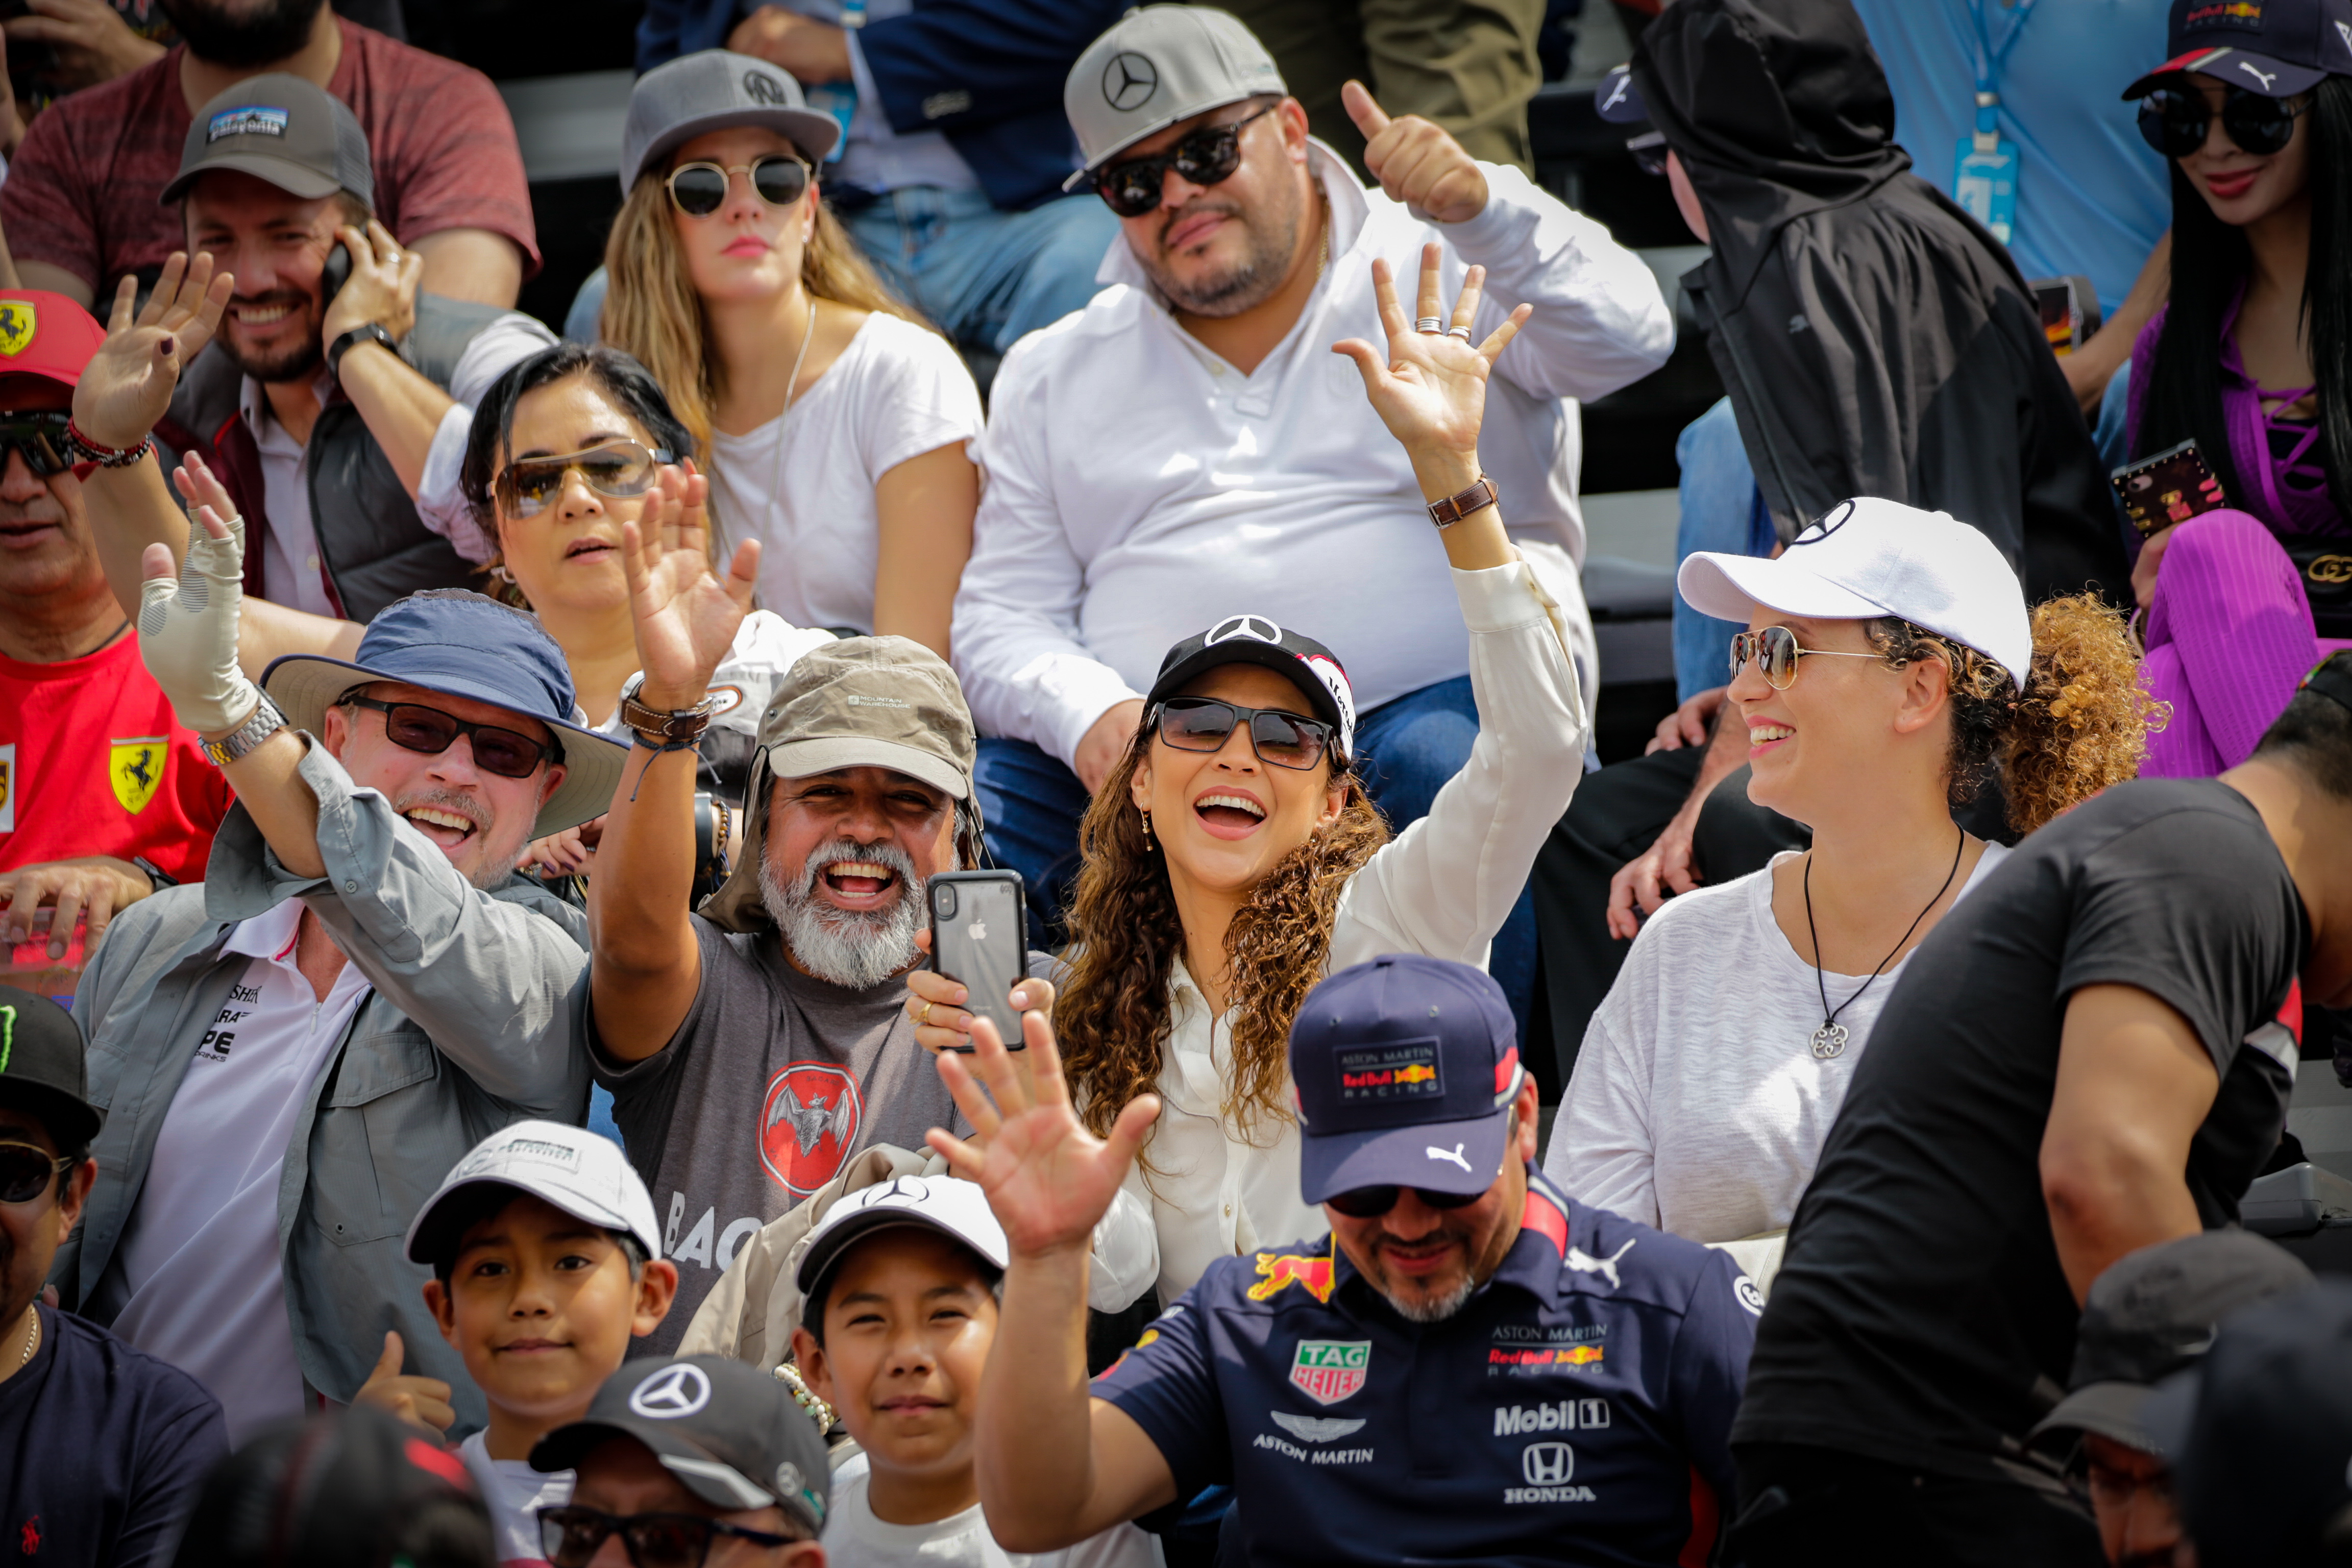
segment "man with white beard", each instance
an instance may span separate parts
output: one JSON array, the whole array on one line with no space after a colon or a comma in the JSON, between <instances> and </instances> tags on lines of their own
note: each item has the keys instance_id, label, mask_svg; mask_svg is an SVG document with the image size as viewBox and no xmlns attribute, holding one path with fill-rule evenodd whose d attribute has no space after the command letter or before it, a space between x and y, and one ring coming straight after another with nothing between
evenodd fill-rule
<instances>
[{"instance_id":1,"label":"man with white beard","mask_svg":"<svg viewBox=\"0 0 2352 1568\"><path fill-rule=\"evenodd\" d=\"M730 878L696 914L688 908L694 858L692 751L663 752L709 702L712 670L690 648L725 649L726 637L695 635L725 611L688 591L640 614L646 685L625 710L642 729L601 840L591 895L594 935L588 1036L594 1074L615 1096L615 1119L664 1222L663 1253L680 1268L678 1303L641 1353L669 1354L705 1296L749 1237L836 1175L852 1154L877 1143L919 1151L928 1127L963 1124L917 1037L903 975L924 958L915 938L927 928L925 889L930 875L976 863L979 819L970 799L975 730L953 671L921 645L899 637L845 638L808 653L794 665L763 715L747 792L742 851ZM1045 1005L1051 990L1033 981L1028 1005ZM1033 953L1030 972L1042 976L1049 960ZM662 624L681 634L662 647Z\"/></svg>"}]
</instances>

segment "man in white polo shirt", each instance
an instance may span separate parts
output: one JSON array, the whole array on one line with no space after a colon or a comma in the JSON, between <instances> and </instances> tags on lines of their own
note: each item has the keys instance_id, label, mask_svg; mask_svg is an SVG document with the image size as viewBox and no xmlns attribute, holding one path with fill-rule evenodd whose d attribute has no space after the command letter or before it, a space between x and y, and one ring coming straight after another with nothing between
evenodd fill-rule
<instances>
[{"instance_id":1,"label":"man in white polo shirt","mask_svg":"<svg viewBox=\"0 0 2352 1568\"><path fill-rule=\"evenodd\" d=\"M1333 648L1365 707L1359 730L1370 791L1399 826L1417 817L1466 758L1475 730L1465 635L1447 592L1444 552L1404 455L1363 404L1360 378L1332 342L1381 336L1370 267L1384 257L1399 278L1417 277L1424 243L1442 247L1448 300L1473 263L1488 268L1481 336L1523 301L1535 312L1496 370L1480 444L1520 547L1563 607L1588 687L1597 668L1578 580L1584 537L1574 487L1581 449L1575 400L1612 392L1663 363L1675 342L1671 313L1643 262L1513 169L1476 162L1429 121L1389 119L1358 84L1346 90L1381 190L1366 191L1308 128L1270 57L1239 21L1209 7L1165 5L1136 10L1087 47L1068 77L1064 98L1091 183L1123 226L1089 306L1016 344L998 372L987 431L973 449L987 479L954 619L954 659L982 734L976 784L998 856L1030 879L1033 911L1051 914L1074 877L1076 819L1135 732L1156 661L1170 643L1243 604ZM1523 1010L1533 924L1522 911L1496 943L1495 969Z\"/></svg>"}]
</instances>

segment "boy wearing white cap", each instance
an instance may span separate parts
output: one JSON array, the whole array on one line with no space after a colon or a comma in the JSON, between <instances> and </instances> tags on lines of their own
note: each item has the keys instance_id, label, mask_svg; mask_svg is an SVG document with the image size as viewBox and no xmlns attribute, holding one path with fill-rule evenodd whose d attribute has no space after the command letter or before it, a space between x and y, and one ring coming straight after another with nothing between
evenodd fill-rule
<instances>
[{"instance_id":1,"label":"boy wearing white cap","mask_svg":"<svg viewBox=\"0 0 2352 1568\"><path fill-rule=\"evenodd\" d=\"M423 1290L427 1306L488 1403L488 1426L466 1437L459 1450L490 1510L502 1568L543 1562L539 1509L569 1501L572 1474L537 1472L527 1459L543 1434L584 1418L597 1390L625 1359L631 1340L650 1334L665 1316L677 1286L677 1268L659 1257L660 1236L651 1196L616 1143L578 1127L527 1120L495 1132L458 1163L415 1219L406 1237L407 1257L435 1270ZM394 1397L384 1403L409 1418L446 1426L446 1413ZM386 1371L396 1374L401 1361L396 1334L387 1334Z\"/></svg>"}]
</instances>

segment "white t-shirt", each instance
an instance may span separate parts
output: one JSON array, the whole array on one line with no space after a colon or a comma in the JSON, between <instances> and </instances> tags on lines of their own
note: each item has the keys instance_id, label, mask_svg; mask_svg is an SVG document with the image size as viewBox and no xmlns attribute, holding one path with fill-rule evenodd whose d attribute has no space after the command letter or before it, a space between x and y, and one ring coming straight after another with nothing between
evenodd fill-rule
<instances>
[{"instance_id":1,"label":"white t-shirt","mask_svg":"<svg viewBox=\"0 0 2352 1568\"><path fill-rule=\"evenodd\" d=\"M868 316L843 353L784 415L741 435L713 436L714 516L728 552L746 538L761 539L760 604L798 626L871 629L879 533L875 486L886 472L915 456L972 439L984 425L979 395L970 372L947 340L898 318L877 312Z\"/></svg>"},{"instance_id":2,"label":"white t-shirt","mask_svg":"<svg viewBox=\"0 0 2352 1568\"><path fill-rule=\"evenodd\" d=\"M827 1522L822 1537L829 1568L1161 1568L1163 1559L1158 1539L1126 1522L1059 1552L1036 1554L1009 1553L991 1536L979 1505L929 1524L895 1526L877 1520L867 1502L870 1457L859 1452L834 1472Z\"/></svg>"},{"instance_id":3,"label":"white t-shirt","mask_svg":"<svg viewBox=\"0 0 2352 1568\"><path fill-rule=\"evenodd\" d=\"M1588 1026L1544 1161L1545 1171L1577 1200L1706 1244L1735 1240L1789 1226L1882 1007L1908 961L1908 953L1856 996L1865 976L1819 973L1798 955L1771 913L1772 877L1768 869L1673 898L1644 923L1615 982ZM1850 1038L1840 1056L1814 1057L1810 1038L1822 1022L1822 985ZM1960 895L1979 885L2009 851L1989 843Z\"/></svg>"},{"instance_id":4,"label":"white t-shirt","mask_svg":"<svg viewBox=\"0 0 2352 1568\"><path fill-rule=\"evenodd\" d=\"M459 1452L490 1514L498 1568L547 1568L537 1509L564 1505L571 1500L574 1471L538 1472L525 1460L498 1460L488 1457L485 1433L478 1431L462 1441Z\"/></svg>"},{"instance_id":5,"label":"white t-shirt","mask_svg":"<svg viewBox=\"0 0 2352 1568\"><path fill-rule=\"evenodd\" d=\"M261 1427L304 1414L303 1382L284 1300L278 1194L285 1152L310 1091L370 985L357 965L346 963L322 1002L294 964L301 900L290 899L232 929L224 950L248 957L245 973L216 1017L205 1024L157 1135L149 1171L109 1280L117 1300L111 1329L130 1343L191 1373L222 1403L231 1446L240 1445Z\"/></svg>"}]
</instances>

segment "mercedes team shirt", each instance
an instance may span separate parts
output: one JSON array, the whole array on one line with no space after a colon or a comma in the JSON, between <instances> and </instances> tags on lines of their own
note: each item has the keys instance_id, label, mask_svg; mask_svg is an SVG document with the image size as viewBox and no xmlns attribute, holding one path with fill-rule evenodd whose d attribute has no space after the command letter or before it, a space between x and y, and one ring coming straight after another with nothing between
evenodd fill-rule
<instances>
[{"instance_id":1,"label":"mercedes team shirt","mask_svg":"<svg viewBox=\"0 0 2352 1568\"><path fill-rule=\"evenodd\" d=\"M1727 1444L1762 1300L1727 1255L1571 1201L1532 1168L1522 1230L1493 1279L1449 1320L1424 1325L1404 1320L1329 1238L1217 1261L1093 1387L1142 1426L1171 1468L1180 1498L1221 1482L1235 1487L1244 1559L1254 1563L1532 1563L1645 1565L1709 1563L1735 1484Z\"/></svg>"}]
</instances>

